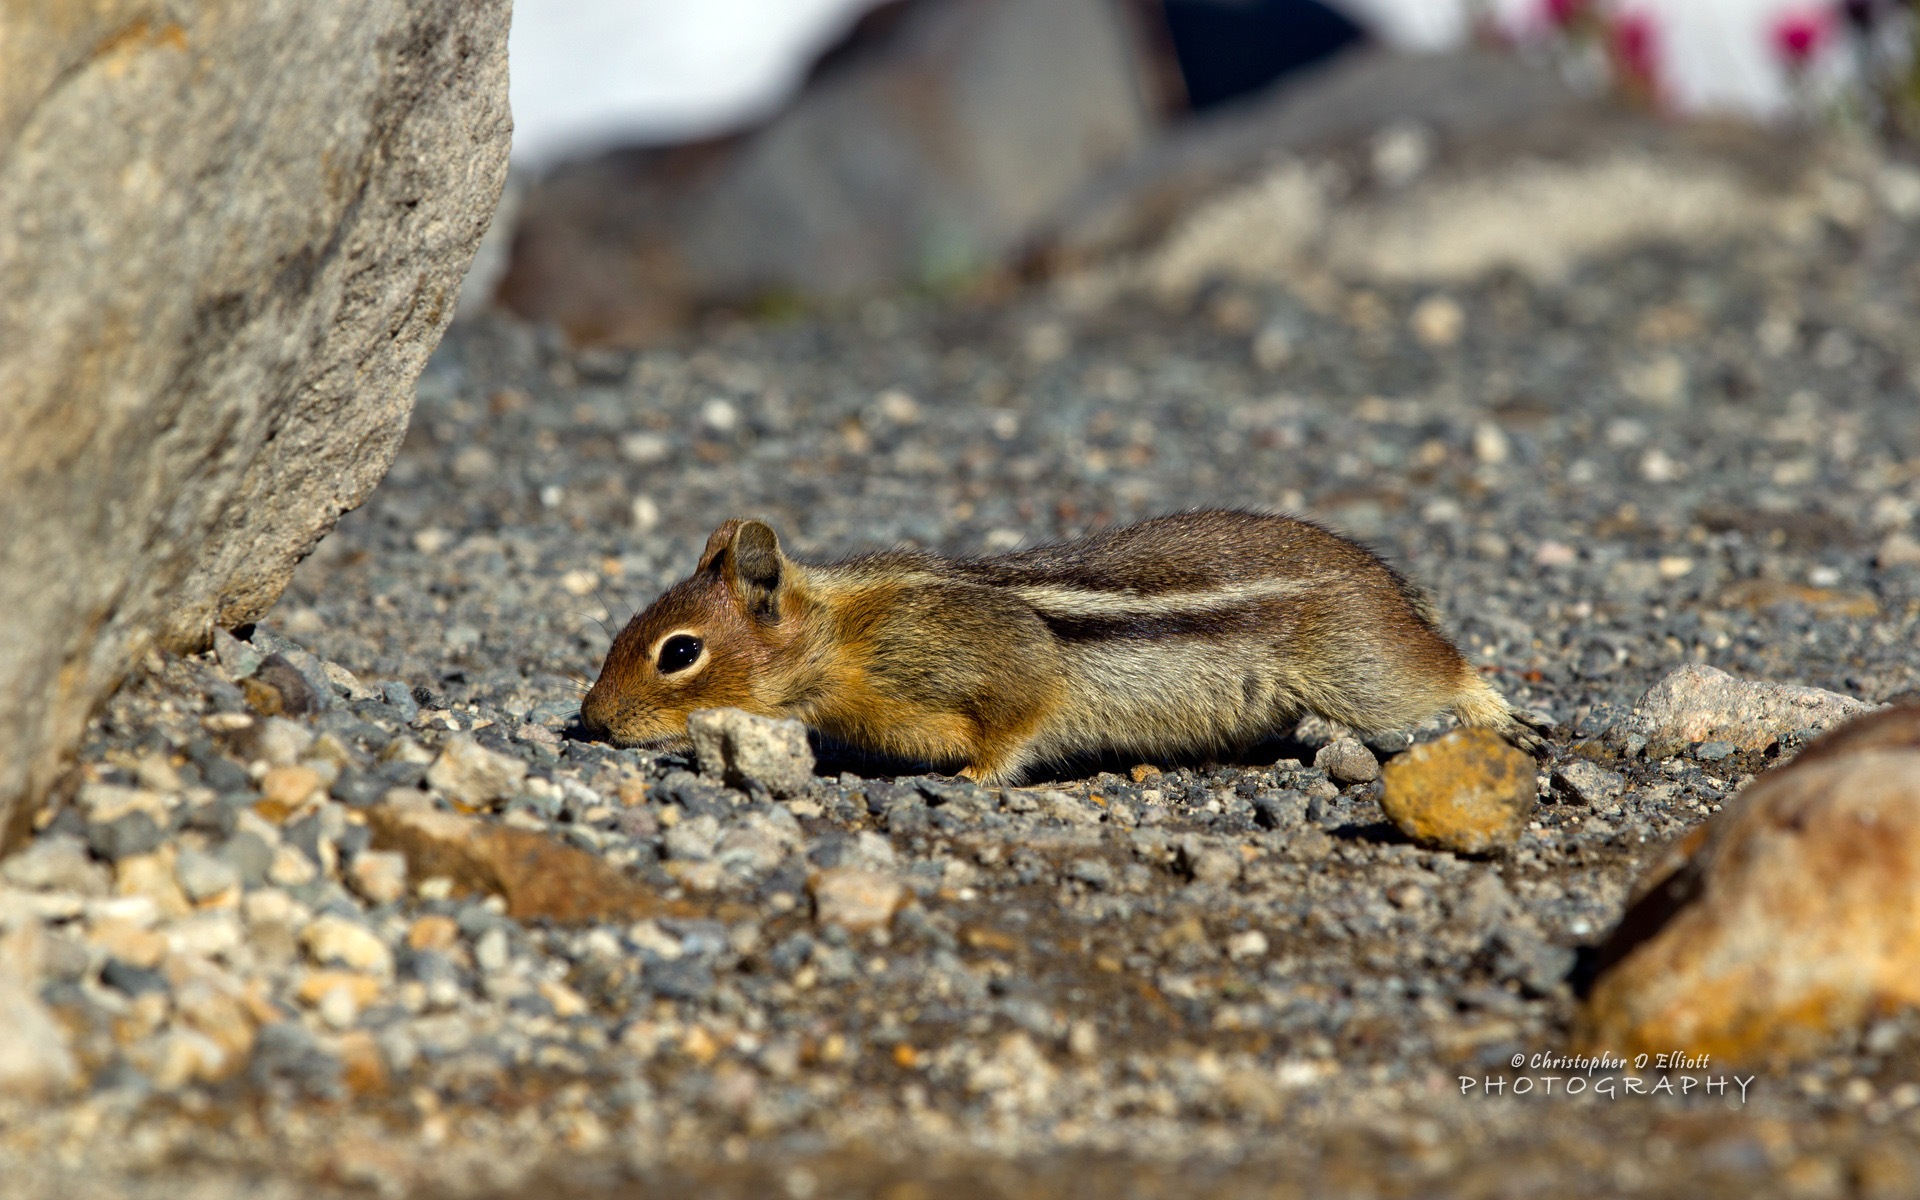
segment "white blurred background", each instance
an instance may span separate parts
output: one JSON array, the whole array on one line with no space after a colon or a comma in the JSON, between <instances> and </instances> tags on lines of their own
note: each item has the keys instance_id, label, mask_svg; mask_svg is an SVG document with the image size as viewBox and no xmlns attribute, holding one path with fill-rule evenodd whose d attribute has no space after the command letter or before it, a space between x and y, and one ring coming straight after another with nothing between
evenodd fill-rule
<instances>
[{"instance_id":1,"label":"white blurred background","mask_svg":"<svg viewBox=\"0 0 1920 1200\"><path fill-rule=\"evenodd\" d=\"M769 115L798 87L812 59L838 39L875 0L517 0L511 46L516 165L537 171L563 158L621 145L674 142L739 129ZM1680 111L1729 111L1762 116L1777 114L1789 101L1788 78L1774 45L1780 23L1823 12L1825 6L1787 0L1638 0L1612 9L1644 14L1656 32L1654 47L1667 100ZM1552 0L1332 0L1387 45L1418 51L1445 50L1467 41L1476 13L1522 40L1544 30Z\"/></svg>"}]
</instances>

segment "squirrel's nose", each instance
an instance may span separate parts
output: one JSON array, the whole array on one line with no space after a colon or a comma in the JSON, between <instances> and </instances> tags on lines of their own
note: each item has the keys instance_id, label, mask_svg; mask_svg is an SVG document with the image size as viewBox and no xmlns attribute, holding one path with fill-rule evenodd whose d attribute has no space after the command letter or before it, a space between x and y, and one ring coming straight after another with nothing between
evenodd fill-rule
<instances>
[{"instance_id":1,"label":"squirrel's nose","mask_svg":"<svg viewBox=\"0 0 1920 1200\"><path fill-rule=\"evenodd\" d=\"M604 741L609 740L610 730L607 720L606 705L599 692L597 683L583 699L579 716L580 726L587 734L596 740Z\"/></svg>"}]
</instances>

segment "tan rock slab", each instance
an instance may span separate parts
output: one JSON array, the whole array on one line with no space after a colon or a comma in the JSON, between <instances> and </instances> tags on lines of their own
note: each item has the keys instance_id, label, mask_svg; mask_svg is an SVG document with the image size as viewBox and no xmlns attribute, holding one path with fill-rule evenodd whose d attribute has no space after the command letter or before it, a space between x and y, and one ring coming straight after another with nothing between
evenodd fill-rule
<instances>
[{"instance_id":1,"label":"tan rock slab","mask_svg":"<svg viewBox=\"0 0 1920 1200\"><path fill-rule=\"evenodd\" d=\"M1432 742L1417 744L1390 761L1382 770L1384 785L1380 803L1388 818L1405 834L1423 845L1468 854L1484 853L1508 846L1519 836L1534 810L1538 792L1534 760L1488 729L1458 729Z\"/></svg>"},{"instance_id":2,"label":"tan rock slab","mask_svg":"<svg viewBox=\"0 0 1920 1200\"><path fill-rule=\"evenodd\" d=\"M816 920L823 925L839 925L854 933L887 926L909 897L906 887L891 874L857 867L838 867L816 872L808 882L814 900Z\"/></svg>"},{"instance_id":3,"label":"tan rock slab","mask_svg":"<svg viewBox=\"0 0 1920 1200\"><path fill-rule=\"evenodd\" d=\"M1665 1048L1713 1056L1715 1064L1780 1062L1817 1051L1834 1036L1898 1008L1920 1005L1920 706L1905 706L1854 721L1809 747L1795 762L1758 780L1711 822L1689 834L1641 884L1638 897L1600 952L1601 973L1576 1026L1582 1047L1626 1055Z\"/></svg>"},{"instance_id":4,"label":"tan rock slab","mask_svg":"<svg viewBox=\"0 0 1920 1200\"><path fill-rule=\"evenodd\" d=\"M457 891L495 893L506 901L508 915L518 919L544 918L563 923L636 918L689 910L662 900L654 891L597 856L540 833L502 826L482 819L425 809L382 806L367 810L375 847L404 853L412 878L445 877Z\"/></svg>"},{"instance_id":5,"label":"tan rock slab","mask_svg":"<svg viewBox=\"0 0 1920 1200\"><path fill-rule=\"evenodd\" d=\"M74 801L85 814L89 823L100 824L110 823L132 812L145 812L164 824L169 818L167 799L163 794L150 789L95 782L81 784Z\"/></svg>"},{"instance_id":6,"label":"tan rock slab","mask_svg":"<svg viewBox=\"0 0 1920 1200\"><path fill-rule=\"evenodd\" d=\"M1870 593L1833 589L1775 579L1749 579L1731 584L1716 595L1714 603L1723 608L1742 608L1756 613L1787 606L1803 607L1816 616L1828 619L1868 619L1878 615L1880 609L1877 601Z\"/></svg>"}]
</instances>

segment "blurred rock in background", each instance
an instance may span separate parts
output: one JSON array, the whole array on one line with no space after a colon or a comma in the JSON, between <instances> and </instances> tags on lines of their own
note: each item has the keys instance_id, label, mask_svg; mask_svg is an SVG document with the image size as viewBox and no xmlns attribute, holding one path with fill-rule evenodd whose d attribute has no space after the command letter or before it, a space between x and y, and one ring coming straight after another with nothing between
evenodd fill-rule
<instances>
[{"instance_id":1,"label":"blurred rock in background","mask_svg":"<svg viewBox=\"0 0 1920 1200\"><path fill-rule=\"evenodd\" d=\"M1173 242L1119 273L1164 293L1190 290L1208 278L1296 277L1309 267L1360 280L1462 281L1501 267L1548 274L1620 245L1715 236L1778 216L1773 205L1805 159L1770 152L1766 133L1668 125L1651 117L1729 107L1757 116L1840 114L1878 130L1901 126L1914 18L1898 3L1776 13L1744 0L1670 0L1640 8L1600 0L1537 4L1506 0L1480 9L1376 0L913 0L863 7L859 0L815 0L852 31L822 54L786 109L767 119L735 105L732 127L717 109L702 128L756 128L669 145L637 125L634 145L523 174L461 305L472 312L494 297L525 318L554 324L576 344L646 344L715 309L767 313L906 287L954 289L1011 278L1083 273L1172 237ZM554 12L592 9L592 0L550 0L521 14L536 26ZM521 162L549 164L558 138L544 128ZM763 110L776 88L763 68L755 92ZM1498 177L1461 190L1445 180L1485 174ZM1475 161L1442 170L1469 143ZM628 21L669 23L665 8ZM1353 53L1376 37L1390 49ZM1101 270L1095 292L1120 278Z\"/></svg>"},{"instance_id":2,"label":"blurred rock in background","mask_svg":"<svg viewBox=\"0 0 1920 1200\"><path fill-rule=\"evenodd\" d=\"M511 133L506 90L507 0L383 0L319 18L309 6L284 0L245 5L35 2L0 6L0 485L0 843L52 784L96 704L149 648L204 649L215 629L254 620L276 600L299 560L384 476L406 427L420 370L453 313L456 291L500 195Z\"/></svg>"},{"instance_id":3,"label":"blurred rock in background","mask_svg":"<svg viewBox=\"0 0 1920 1200\"><path fill-rule=\"evenodd\" d=\"M843 295L901 282L931 284L961 278L1006 257L1088 177L1143 147L1155 126L1133 36L1108 0L914 0L876 10L816 67L812 80L789 109L749 135L671 148L617 153L556 169L528 195L501 297L526 318L555 321L577 342L636 342L673 330L702 306Z\"/></svg>"}]
</instances>

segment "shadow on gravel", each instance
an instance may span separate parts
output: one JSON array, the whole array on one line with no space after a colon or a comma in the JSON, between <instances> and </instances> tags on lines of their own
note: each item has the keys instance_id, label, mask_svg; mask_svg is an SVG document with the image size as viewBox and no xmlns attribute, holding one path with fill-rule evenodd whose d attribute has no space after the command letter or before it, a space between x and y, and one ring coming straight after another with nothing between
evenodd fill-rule
<instances>
[{"instance_id":1,"label":"shadow on gravel","mask_svg":"<svg viewBox=\"0 0 1920 1200\"><path fill-rule=\"evenodd\" d=\"M1022 786L1045 786L1084 782L1104 773L1127 775L1143 763L1165 773L1185 769L1200 771L1226 766L1260 769L1286 761L1311 764L1315 748L1289 738L1264 741L1234 755L1143 756L1109 753L1081 755L1045 764L1029 771ZM865 779L952 773L938 765L886 758L829 741L816 733L809 735L814 748L817 774L831 778L845 772Z\"/></svg>"},{"instance_id":2,"label":"shadow on gravel","mask_svg":"<svg viewBox=\"0 0 1920 1200\"><path fill-rule=\"evenodd\" d=\"M1225 755L1144 756L1109 753L1081 755L1043 765L1028 772L1022 786L1045 786L1084 782L1104 773L1127 775L1143 763L1165 773L1184 769L1202 771L1226 766L1264 770L1284 762L1311 765L1317 748L1289 737L1262 741L1237 753ZM880 755L847 745L809 729L809 742L815 758L815 775L831 780L846 773L864 780L958 774L944 765ZM576 718L558 732L565 741L612 750L616 747L594 738Z\"/></svg>"},{"instance_id":3,"label":"shadow on gravel","mask_svg":"<svg viewBox=\"0 0 1920 1200\"><path fill-rule=\"evenodd\" d=\"M1341 825L1325 830L1329 836L1337 841L1360 842L1383 845L1414 845L1414 841L1387 820L1358 822Z\"/></svg>"}]
</instances>

